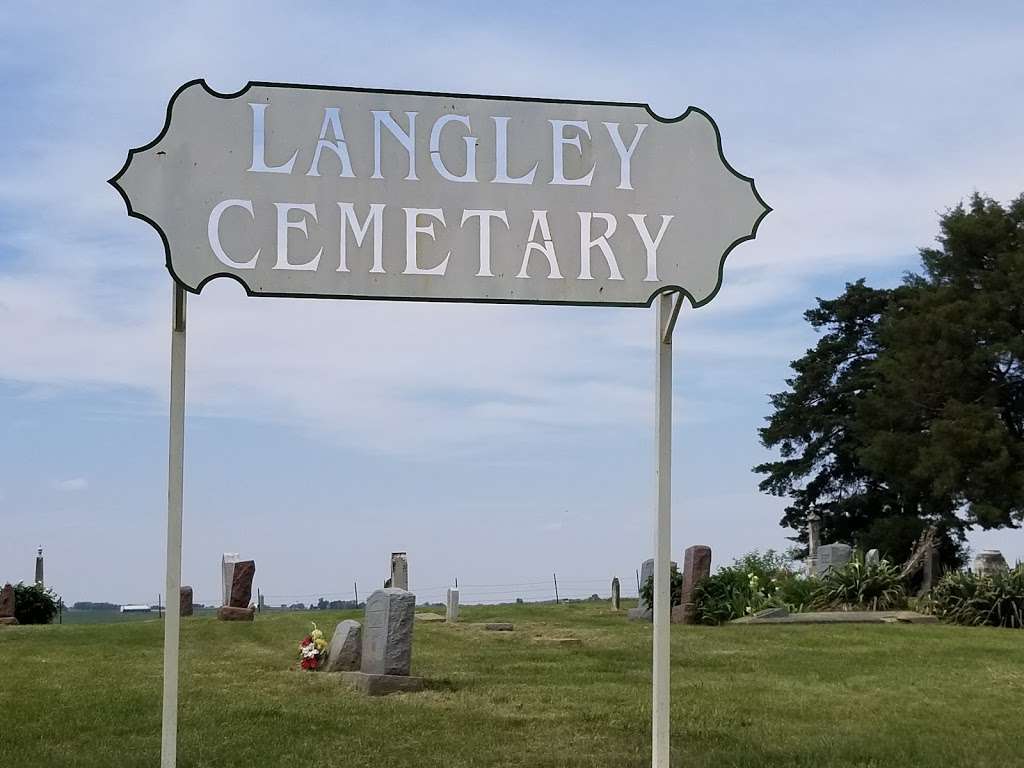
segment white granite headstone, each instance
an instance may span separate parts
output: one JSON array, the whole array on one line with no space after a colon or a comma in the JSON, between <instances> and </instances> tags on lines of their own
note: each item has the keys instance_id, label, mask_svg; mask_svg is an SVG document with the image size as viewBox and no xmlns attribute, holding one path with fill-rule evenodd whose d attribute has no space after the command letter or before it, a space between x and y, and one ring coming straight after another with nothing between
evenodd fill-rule
<instances>
[{"instance_id":1,"label":"white granite headstone","mask_svg":"<svg viewBox=\"0 0 1024 768\"><path fill-rule=\"evenodd\" d=\"M448 588L446 598L446 620L449 622L457 622L459 613L459 592L458 588Z\"/></svg>"},{"instance_id":2,"label":"white granite headstone","mask_svg":"<svg viewBox=\"0 0 1024 768\"><path fill-rule=\"evenodd\" d=\"M233 583L234 567L236 563L240 561L240 557L238 553L224 553L222 557L222 605L227 607L230 603L231 592Z\"/></svg>"}]
</instances>

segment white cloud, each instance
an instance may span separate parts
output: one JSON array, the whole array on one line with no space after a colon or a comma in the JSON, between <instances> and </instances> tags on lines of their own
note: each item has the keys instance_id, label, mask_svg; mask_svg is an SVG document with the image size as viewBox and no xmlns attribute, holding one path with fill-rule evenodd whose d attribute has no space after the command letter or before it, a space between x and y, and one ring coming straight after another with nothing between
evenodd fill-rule
<instances>
[{"instance_id":1,"label":"white cloud","mask_svg":"<svg viewBox=\"0 0 1024 768\"><path fill-rule=\"evenodd\" d=\"M54 489L63 492L75 492L85 490L89 484L87 478L83 477L74 477L69 479L53 481L52 485Z\"/></svg>"}]
</instances>

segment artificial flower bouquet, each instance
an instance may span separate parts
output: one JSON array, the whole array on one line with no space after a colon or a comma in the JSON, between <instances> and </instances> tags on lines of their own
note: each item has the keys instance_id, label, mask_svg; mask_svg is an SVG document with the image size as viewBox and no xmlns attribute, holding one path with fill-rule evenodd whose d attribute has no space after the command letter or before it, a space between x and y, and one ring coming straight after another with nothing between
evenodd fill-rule
<instances>
[{"instance_id":1,"label":"artificial flower bouquet","mask_svg":"<svg viewBox=\"0 0 1024 768\"><path fill-rule=\"evenodd\" d=\"M312 623L312 630L299 645L301 668L308 671L317 671L325 659L327 646L327 642L322 631L318 629L316 623Z\"/></svg>"}]
</instances>

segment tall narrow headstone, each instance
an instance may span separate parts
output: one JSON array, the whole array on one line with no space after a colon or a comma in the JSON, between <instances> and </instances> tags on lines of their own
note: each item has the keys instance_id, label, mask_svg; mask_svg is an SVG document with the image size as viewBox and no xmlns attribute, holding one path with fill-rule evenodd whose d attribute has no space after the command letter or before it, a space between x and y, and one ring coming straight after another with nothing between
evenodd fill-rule
<instances>
[{"instance_id":1,"label":"tall narrow headstone","mask_svg":"<svg viewBox=\"0 0 1024 768\"><path fill-rule=\"evenodd\" d=\"M620 583L617 577L613 577L611 585L611 609L614 611L620 611Z\"/></svg>"},{"instance_id":2,"label":"tall narrow headstone","mask_svg":"<svg viewBox=\"0 0 1024 768\"><path fill-rule=\"evenodd\" d=\"M415 595L405 590L394 588L388 588L375 591L366 601L362 638L362 673L378 675L409 675L411 667L412 645L415 607Z\"/></svg>"},{"instance_id":3,"label":"tall narrow headstone","mask_svg":"<svg viewBox=\"0 0 1024 768\"><path fill-rule=\"evenodd\" d=\"M699 583L710 576L712 560L712 549L705 545L695 545L685 549L684 558L682 592L680 605L672 609L672 623L697 624L697 619L695 592L696 588Z\"/></svg>"},{"instance_id":4,"label":"tall narrow headstone","mask_svg":"<svg viewBox=\"0 0 1024 768\"><path fill-rule=\"evenodd\" d=\"M808 549L808 557L806 563L806 572L808 576L816 576L818 572L820 537L820 517L816 512L812 512L807 518L809 548Z\"/></svg>"},{"instance_id":5,"label":"tall narrow headstone","mask_svg":"<svg viewBox=\"0 0 1024 768\"><path fill-rule=\"evenodd\" d=\"M193 588L190 586L180 586L179 615L183 617L187 617L192 616L194 612L193 597Z\"/></svg>"},{"instance_id":6,"label":"tall narrow headstone","mask_svg":"<svg viewBox=\"0 0 1024 768\"><path fill-rule=\"evenodd\" d=\"M457 622L459 613L459 592L458 588L448 588L446 598L446 620L449 622Z\"/></svg>"},{"instance_id":7,"label":"tall narrow headstone","mask_svg":"<svg viewBox=\"0 0 1024 768\"><path fill-rule=\"evenodd\" d=\"M13 586L7 583L0 592L0 624L10 625L17 624L16 614L15 593Z\"/></svg>"},{"instance_id":8,"label":"tall narrow headstone","mask_svg":"<svg viewBox=\"0 0 1024 768\"><path fill-rule=\"evenodd\" d=\"M407 554L404 552L394 552L391 556L391 574L390 587L404 590L408 590L408 565Z\"/></svg>"},{"instance_id":9,"label":"tall narrow headstone","mask_svg":"<svg viewBox=\"0 0 1024 768\"><path fill-rule=\"evenodd\" d=\"M45 586L44 581L44 566L43 551L41 547L37 550L37 556L35 562L35 584L41 587Z\"/></svg>"},{"instance_id":10,"label":"tall narrow headstone","mask_svg":"<svg viewBox=\"0 0 1024 768\"><path fill-rule=\"evenodd\" d=\"M234 567L240 558L238 553L224 553L222 557L222 605L226 606L230 605L230 598L233 581L233 575Z\"/></svg>"},{"instance_id":11,"label":"tall narrow headstone","mask_svg":"<svg viewBox=\"0 0 1024 768\"><path fill-rule=\"evenodd\" d=\"M255 571L255 564L253 560L237 561L233 566L232 582L228 605L239 608L249 608L252 597L252 587Z\"/></svg>"}]
</instances>

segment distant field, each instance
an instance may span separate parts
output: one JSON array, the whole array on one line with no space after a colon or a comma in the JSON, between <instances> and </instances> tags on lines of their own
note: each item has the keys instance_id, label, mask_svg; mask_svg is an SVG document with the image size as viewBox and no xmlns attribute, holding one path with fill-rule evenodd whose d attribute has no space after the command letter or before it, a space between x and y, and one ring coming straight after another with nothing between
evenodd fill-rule
<instances>
[{"instance_id":1,"label":"distant field","mask_svg":"<svg viewBox=\"0 0 1024 768\"><path fill-rule=\"evenodd\" d=\"M149 613L122 613L118 610L109 611L64 609L60 619L61 624L95 624L118 623L146 621L156 621L161 618L156 611ZM201 616L212 617L216 615L216 609L199 609L195 612L197 617ZM54 624L59 621L55 617Z\"/></svg>"},{"instance_id":2,"label":"distant field","mask_svg":"<svg viewBox=\"0 0 1024 768\"><path fill-rule=\"evenodd\" d=\"M638 768L649 765L650 625L630 623L601 604L464 607L460 625L425 623L416 626L413 671L429 680L427 692L376 699L362 698L331 676L297 671L296 645L316 617L329 634L335 622L358 612L267 613L251 625L199 617L183 621L180 767L421 766L464 768L483 766ZM747 767L1024 766L1017 725L1024 696L1024 632L1007 630L895 625L891 626L673 627L672 764L682 766ZM153 766L159 763L162 622L151 618L127 623L8 628L0 631L0 766ZM584 640L581 648L546 647L534 638L570 635ZM470 623L489 620L514 621L515 633L486 633Z\"/></svg>"}]
</instances>

